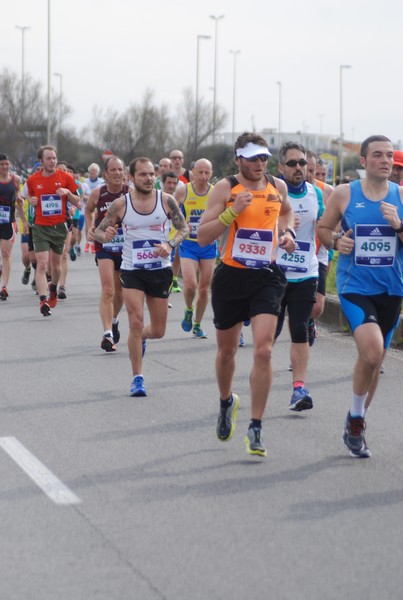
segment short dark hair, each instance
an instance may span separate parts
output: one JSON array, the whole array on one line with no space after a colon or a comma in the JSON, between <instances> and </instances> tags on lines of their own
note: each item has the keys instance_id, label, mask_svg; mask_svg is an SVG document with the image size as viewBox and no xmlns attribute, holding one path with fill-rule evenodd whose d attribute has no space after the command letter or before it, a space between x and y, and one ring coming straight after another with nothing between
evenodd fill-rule
<instances>
[{"instance_id":1,"label":"short dark hair","mask_svg":"<svg viewBox=\"0 0 403 600\"><path fill-rule=\"evenodd\" d=\"M172 171L168 172L163 172L162 177L162 182L165 183L167 178L170 177L170 178L174 178L178 181L179 181L179 177Z\"/></svg>"},{"instance_id":2,"label":"short dark hair","mask_svg":"<svg viewBox=\"0 0 403 600\"><path fill-rule=\"evenodd\" d=\"M50 150L55 152L57 156L57 150L55 146L49 144L40 147L37 153L37 159L41 161L43 157L43 154L45 150Z\"/></svg>"},{"instance_id":3,"label":"short dark hair","mask_svg":"<svg viewBox=\"0 0 403 600\"><path fill-rule=\"evenodd\" d=\"M300 151L306 155L306 151L304 146L300 143L292 141L288 141L281 146L279 153L279 162L284 165L284 160L286 155L289 150L296 150Z\"/></svg>"},{"instance_id":4,"label":"short dark hair","mask_svg":"<svg viewBox=\"0 0 403 600\"><path fill-rule=\"evenodd\" d=\"M150 158L146 157L139 157L132 160L129 165L129 172L132 177L134 176L136 169L137 163L144 163L148 162L152 164L153 165L154 164L152 160Z\"/></svg>"},{"instance_id":5,"label":"short dark hair","mask_svg":"<svg viewBox=\"0 0 403 600\"><path fill-rule=\"evenodd\" d=\"M317 156L313 151L307 150L306 153L306 157L309 158L315 158L313 159L317 160Z\"/></svg>"},{"instance_id":6,"label":"short dark hair","mask_svg":"<svg viewBox=\"0 0 403 600\"><path fill-rule=\"evenodd\" d=\"M360 156L366 158L368 151L369 144L373 142L390 142L391 144L391 140L385 136L381 135L372 135L364 140L361 145L360 150Z\"/></svg>"},{"instance_id":7,"label":"short dark hair","mask_svg":"<svg viewBox=\"0 0 403 600\"><path fill-rule=\"evenodd\" d=\"M234 147L234 151L240 148L244 148L248 143L252 143L267 148L268 145L265 139L260 135L254 132L249 132L245 131L239 136L235 142Z\"/></svg>"},{"instance_id":8,"label":"short dark hair","mask_svg":"<svg viewBox=\"0 0 403 600\"><path fill-rule=\"evenodd\" d=\"M9 160L8 156L4 153L0 153L0 161Z\"/></svg>"}]
</instances>

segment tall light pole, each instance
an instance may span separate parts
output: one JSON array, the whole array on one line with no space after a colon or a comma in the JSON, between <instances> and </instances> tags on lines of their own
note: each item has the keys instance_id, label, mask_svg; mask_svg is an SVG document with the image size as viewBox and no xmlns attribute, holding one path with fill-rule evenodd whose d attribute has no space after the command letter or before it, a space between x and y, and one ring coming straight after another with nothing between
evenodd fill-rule
<instances>
[{"instance_id":1,"label":"tall light pole","mask_svg":"<svg viewBox=\"0 0 403 600\"><path fill-rule=\"evenodd\" d=\"M341 182L343 175L343 91L342 82L343 78L342 74L344 69L350 69L352 65L340 65L339 69L340 71L339 76L340 74L339 88L340 86L340 119L339 152L339 160L340 180Z\"/></svg>"},{"instance_id":2,"label":"tall light pole","mask_svg":"<svg viewBox=\"0 0 403 600\"><path fill-rule=\"evenodd\" d=\"M50 122L51 104L51 23L50 8L51 0L48 0L48 49L47 54L48 62L47 85L47 144L50 144L51 130Z\"/></svg>"},{"instance_id":3,"label":"tall light pole","mask_svg":"<svg viewBox=\"0 0 403 600\"><path fill-rule=\"evenodd\" d=\"M215 38L214 59L214 79L213 102L213 145L215 144L216 128L216 103L217 81L217 39L218 25L218 21L224 18L224 15L217 16L211 15L209 17L215 21L215 33L214 40Z\"/></svg>"},{"instance_id":4,"label":"tall light pole","mask_svg":"<svg viewBox=\"0 0 403 600\"><path fill-rule=\"evenodd\" d=\"M281 81L277 81L276 83L279 87L278 111L278 144L279 152L281 147L282 127L282 83Z\"/></svg>"},{"instance_id":5,"label":"tall light pole","mask_svg":"<svg viewBox=\"0 0 403 600\"><path fill-rule=\"evenodd\" d=\"M234 144L235 140L235 126L236 104L236 61L237 55L242 51L238 50L230 50L230 53L233 54L233 96L232 119L232 144Z\"/></svg>"},{"instance_id":6,"label":"tall light pole","mask_svg":"<svg viewBox=\"0 0 403 600\"><path fill-rule=\"evenodd\" d=\"M30 26L22 26L16 25L15 27L21 31L22 37L22 58L21 81L21 121L23 124L24 118L24 106L25 84L25 43L24 39L25 31L31 28Z\"/></svg>"},{"instance_id":7,"label":"tall light pole","mask_svg":"<svg viewBox=\"0 0 403 600\"><path fill-rule=\"evenodd\" d=\"M198 34L197 37L197 45L196 68L196 96L195 119L195 153L197 153L198 143L198 131L199 109L199 66L200 44L200 39L211 39L211 36Z\"/></svg>"},{"instance_id":8,"label":"tall light pole","mask_svg":"<svg viewBox=\"0 0 403 600\"><path fill-rule=\"evenodd\" d=\"M61 73L55 72L53 74L54 76L59 78L59 127L58 125L59 136L59 138L61 133L62 113L62 81L63 77Z\"/></svg>"}]
</instances>

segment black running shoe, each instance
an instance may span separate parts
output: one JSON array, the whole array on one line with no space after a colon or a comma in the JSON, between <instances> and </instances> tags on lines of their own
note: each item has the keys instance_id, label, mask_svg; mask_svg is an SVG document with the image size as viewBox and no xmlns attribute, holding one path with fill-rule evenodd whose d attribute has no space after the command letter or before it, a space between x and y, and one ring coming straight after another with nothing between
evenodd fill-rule
<instances>
[{"instance_id":1,"label":"black running shoe","mask_svg":"<svg viewBox=\"0 0 403 600\"><path fill-rule=\"evenodd\" d=\"M116 347L112 338L110 335L107 335L102 338L101 344L101 348L107 352L112 352L116 351Z\"/></svg>"},{"instance_id":2,"label":"black running shoe","mask_svg":"<svg viewBox=\"0 0 403 600\"><path fill-rule=\"evenodd\" d=\"M226 441L232 438L235 432L237 415L240 403L240 400L237 394L232 393L232 403L228 408L224 408L220 407L220 413L217 421L216 432L218 439L222 441Z\"/></svg>"},{"instance_id":3,"label":"black running shoe","mask_svg":"<svg viewBox=\"0 0 403 600\"><path fill-rule=\"evenodd\" d=\"M114 344L117 344L119 342L120 338L120 333L118 325L119 325L117 322L116 324L112 324L112 328L113 338Z\"/></svg>"},{"instance_id":4,"label":"black running shoe","mask_svg":"<svg viewBox=\"0 0 403 600\"><path fill-rule=\"evenodd\" d=\"M24 268L23 277L22 275L21 281L23 285L27 285L29 281L31 270L30 268L26 268L25 270Z\"/></svg>"},{"instance_id":5,"label":"black running shoe","mask_svg":"<svg viewBox=\"0 0 403 600\"><path fill-rule=\"evenodd\" d=\"M51 313L49 305L47 302L48 301L41 301L40 304L40 310L41 314L45 317L51 315Z\"/></svg>"}]
</instances>

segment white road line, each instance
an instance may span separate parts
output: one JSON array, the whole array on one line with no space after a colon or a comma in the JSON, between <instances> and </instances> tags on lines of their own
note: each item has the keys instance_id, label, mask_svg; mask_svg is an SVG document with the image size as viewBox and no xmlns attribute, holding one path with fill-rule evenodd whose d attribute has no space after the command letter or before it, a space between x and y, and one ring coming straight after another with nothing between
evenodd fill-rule
<instances>
[{"instance_id":1,"label":"white road line","mask_svg":"<svg viewBox=\"0 0 403 600\"><path fill-rule=\"evenodd\" d=\"M81 500L32 454L17 438L11 436L7 437L0 437L0 445L5 451L25 472L42 490L51 500L57 504L64 505L76 504L81 503Z\"/></svg>"}]
</instances>

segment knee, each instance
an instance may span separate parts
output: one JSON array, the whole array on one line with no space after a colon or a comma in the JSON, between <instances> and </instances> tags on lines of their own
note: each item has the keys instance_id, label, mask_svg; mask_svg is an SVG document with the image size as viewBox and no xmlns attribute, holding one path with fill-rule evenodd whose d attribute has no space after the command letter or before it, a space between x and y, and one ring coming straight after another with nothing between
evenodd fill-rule
<instances>
[{"instance_id":1,"label":"knee","mask_svg":"<svg viewBox=\"0 0 403 600\"><path fill-rule=\"evenodd\" d=\"M103 286L102 290L102 294L101 294L103 302L104 301L112 301L114 295L114 291L113 287L108 285L109 286Z\"/></svg>"},{"instance_id":2,"label":"knee","mask_svg":"<svg viewBox=\"0 0 403 600\"><path fill-rule=\"evenodd\" d=\"M267 366L270 364L272 356L272 348L266 344L262 344L254 347L254 363L263 366Z\"/></svg>"},{"instance_id":3,"label":"knee","mask_svg":"<svg viewBox=\"0 0 403 600\"><path fill-rule=\"evenodd\" d=\"M308 340L308 323L302 321L300 322L296 322L290 323L290 331L291 341L298 344L301 343L306 343Z\"/></svg>"}]
</instances>

